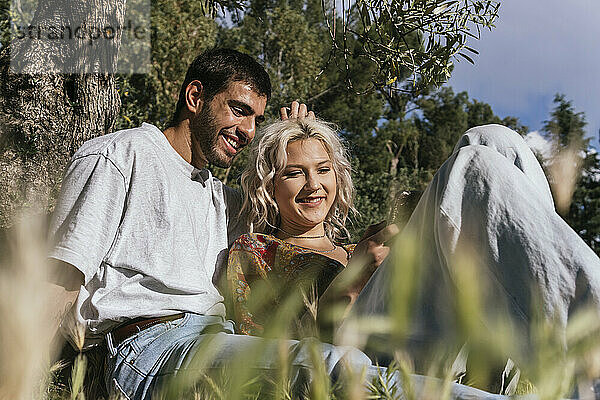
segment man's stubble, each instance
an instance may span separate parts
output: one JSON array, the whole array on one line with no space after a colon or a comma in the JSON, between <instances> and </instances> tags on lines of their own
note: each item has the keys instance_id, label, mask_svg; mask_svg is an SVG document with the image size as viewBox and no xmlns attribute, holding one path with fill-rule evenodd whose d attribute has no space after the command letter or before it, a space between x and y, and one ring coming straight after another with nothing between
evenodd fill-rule
<instances>
[{"instance_id":1,"label":"man's stubble","mask_svg":"<svg viewBox=\"0 0 600 400\"><path fill-rule=\"evenodd\" d=\"M218 147L219 133L219 127L217 126L216 119L212 111L210 102L205 102L198 116L191 119L190 128L192 137L199 145L205 159L210 163L221 168L227 168L231 166L234 156L230 156L219 151Z\"/></svg>"}]
</instances>

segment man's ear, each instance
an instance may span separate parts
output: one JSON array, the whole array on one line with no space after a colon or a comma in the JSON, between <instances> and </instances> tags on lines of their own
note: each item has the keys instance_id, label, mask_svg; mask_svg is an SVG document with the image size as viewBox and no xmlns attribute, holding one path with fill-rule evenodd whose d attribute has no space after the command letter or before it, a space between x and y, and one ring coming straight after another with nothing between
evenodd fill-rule
<instances>
[{"instance_id":1,"label":"man's ear","mask_svg":"<svg viewBox=\"0 0 600 400\"><path fill-rule=\"evenodd\" d=\"M186 109L193 114L196 114L202 108L203 102L203 87L201 82L197 80L193 80L187 85L185 95Z\"/></svg>"}]
</instances>

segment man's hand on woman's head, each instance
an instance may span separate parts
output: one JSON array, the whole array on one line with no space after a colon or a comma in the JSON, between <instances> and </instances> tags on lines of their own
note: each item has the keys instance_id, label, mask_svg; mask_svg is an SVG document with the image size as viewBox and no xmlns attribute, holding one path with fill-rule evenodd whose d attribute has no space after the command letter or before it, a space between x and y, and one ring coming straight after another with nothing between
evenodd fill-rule
<instances>
[{"instance_id":1,"label":"man's hand on woman's head","mask_svg":"<svg viewBox=\"0 0 600 400\"><path fill-rule=\"evenodd\" d=\"M280 116L281 120L284 120L298 118L302 118L315 119L315 115L313 111L308 111L306 104L300 103L297 101L293 101L289 107L284 106L280 110Z\"/></svg>"}]
</instances>

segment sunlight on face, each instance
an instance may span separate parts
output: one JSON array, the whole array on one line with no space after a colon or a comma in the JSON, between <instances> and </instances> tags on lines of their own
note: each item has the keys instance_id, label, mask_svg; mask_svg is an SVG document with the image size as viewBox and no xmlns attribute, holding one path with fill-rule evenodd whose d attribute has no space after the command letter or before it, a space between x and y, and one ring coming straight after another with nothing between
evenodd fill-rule
<instances>
[{"instance_id":1,"label":"sunlight on face","mask_svg":"<svg viewBox=\"0 0 600 400\"><path fill-rule=\"evenodd\" d=\"M193 149L194 149L193 159L198 160L197 167L203 167L209 162L221 168L229 167L238 153L252 141L255 135L257 125L264 120L264 112L267 100L265 96L258 93L247 83L237 81L229 84L227 89L213 96L209 102L205 102L200 112L192 118L190 128L192 132Z\"/></svg>"},{"instance_id":2,"label":"sunlight on face","mask_svg":"<svg viewBox=\"0 0 600 400\"><path fill-rule=\"evenodd\" d=\"M337 187L336 182L336 176L331 159L324 145L319 139L311 139L290 142L287 147L287 165L275 180L274 191L275 200L279 208L282 229L290 233L323 232L323 222L335 200Z\"/></svg>"}]
</instances>

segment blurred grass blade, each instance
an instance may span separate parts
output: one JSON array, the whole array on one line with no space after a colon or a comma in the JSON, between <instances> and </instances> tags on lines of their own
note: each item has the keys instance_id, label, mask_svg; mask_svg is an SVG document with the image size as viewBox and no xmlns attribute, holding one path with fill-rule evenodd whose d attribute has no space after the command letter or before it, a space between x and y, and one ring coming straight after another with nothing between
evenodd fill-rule
<instances>
[{"instance_id":1,"label":"blurred grass blade","mask_svg":"<svg viewBox=\"0 0 600 400\"><path fill-rule=\"evenodd\" d=\"M75 359L72 371L71 378L71 400L85 400L84 390L84 386L87 366L87 360L85 356L80 353Z\"/></svg>"}]
</instances>

